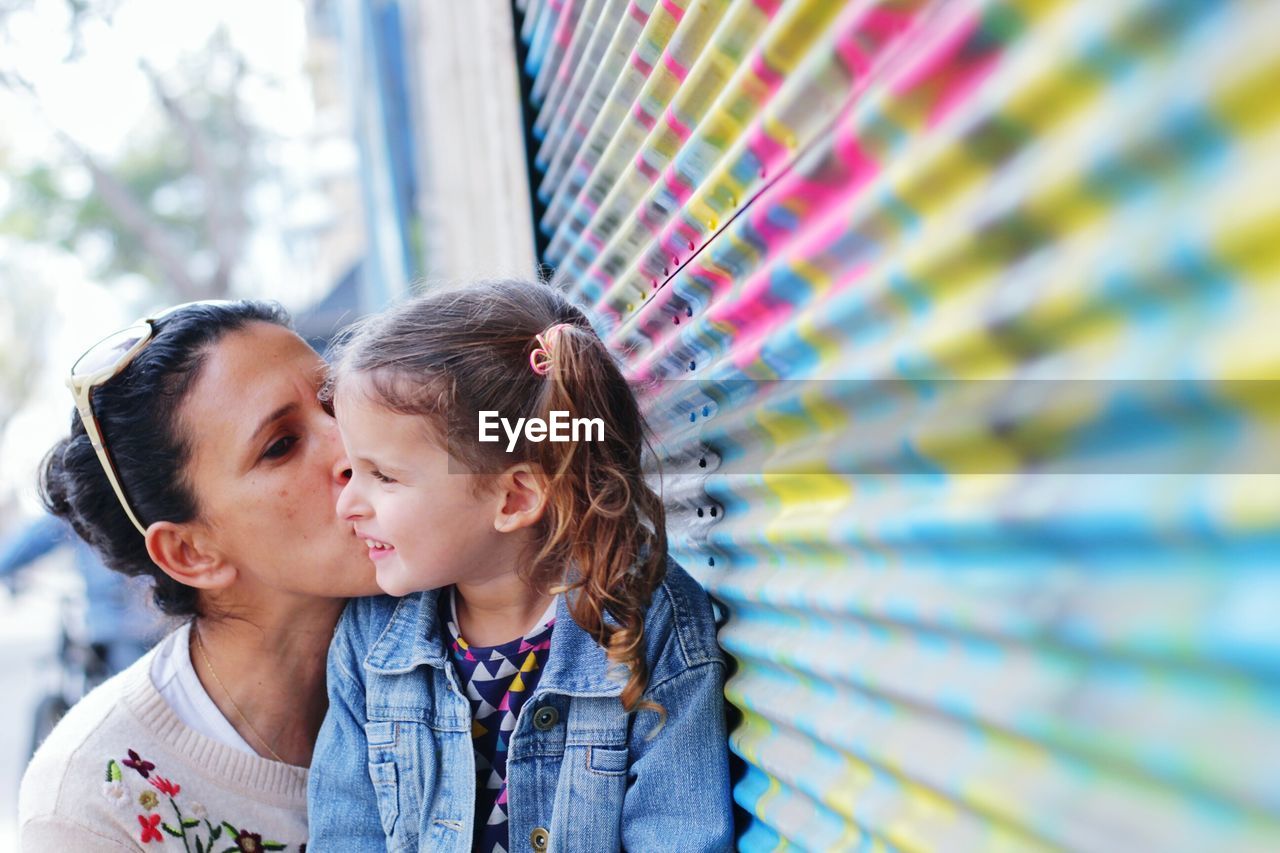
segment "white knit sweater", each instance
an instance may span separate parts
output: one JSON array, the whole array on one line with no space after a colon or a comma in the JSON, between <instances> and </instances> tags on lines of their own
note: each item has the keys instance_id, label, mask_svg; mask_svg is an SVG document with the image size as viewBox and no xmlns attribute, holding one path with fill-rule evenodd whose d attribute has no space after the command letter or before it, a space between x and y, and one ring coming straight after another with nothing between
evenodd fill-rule
<instances>
[{"instance_id":1,"label":"white knit sweater","mask_svg":"<svg viewBox=\"0 0 1280 853\"><path fill-rule=\"evenodd\" d=\"M54 851L58 853L135 850L198 853L213 851L303 850L306 842L306 770L250 754L212 740L185 725L156 690L150 678L152 652L92 692L67 713L34 756L23 778L18 802L22 851Z\"/></svg>"}]
</instances>

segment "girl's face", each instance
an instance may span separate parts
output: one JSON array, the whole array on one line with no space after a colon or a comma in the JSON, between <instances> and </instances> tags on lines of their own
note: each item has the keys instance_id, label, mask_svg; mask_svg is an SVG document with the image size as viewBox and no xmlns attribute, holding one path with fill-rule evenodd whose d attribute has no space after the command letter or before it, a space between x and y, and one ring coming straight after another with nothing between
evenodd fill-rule
<instances>
[{"instance_id":1,"label":"girl's face","mask_svg":"<svg viewBox=\"0 0 1280 853\"><path fill-rule=\"evenodd\" d=\"M335 401L335 413L353 473L338 499L338 515L354 528L375 566L378 585L388 594L399 595L480 579L497 569L494 556L502 552L501 534L493 527L496 497L477 488L476 475L450 472L450 455L429 434L424 417L394 413L375 402L359 374L342 378Z\"/></svg>"},{"instance_id":2,"label":"girl's face","mask_svg":"<svg viewBox=\"0 0 1280 853\"><path fill-rule=\"evenodd\" d=\"M186 473L197 501L199 523L224 559L236 567L242 592L250 594L264 591L323 597L346 597L376 593L372 567L363 544L352 535L351 527L334 517L333 506L346 480L347 464L334 420L316 399L325 364L295 333L271 323L255 323L223 337L209 352L202 371L183 402L178 424L193 447Z\"/></svg>"}]
</instances>

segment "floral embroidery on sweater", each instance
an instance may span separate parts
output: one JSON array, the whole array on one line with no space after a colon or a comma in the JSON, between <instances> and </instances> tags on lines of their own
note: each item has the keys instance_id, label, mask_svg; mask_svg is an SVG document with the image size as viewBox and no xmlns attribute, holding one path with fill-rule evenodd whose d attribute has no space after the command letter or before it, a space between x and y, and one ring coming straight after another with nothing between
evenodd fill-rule
<instances>
[{"instance_id":1,"label":"floral embroidery on sweater","mask_svg":"<svg viewBox=\"0 0 1280 853\"><path fill-rule=\"evenodd\" d=\"M210 819L206 807L197 801L186 799L179 803L182 786L171 779L155 774L156 766L130 748L127 758L108 760L103 796L114 805L129 810L136 801L147 813L137 814L140 842L145 845L154 842L164 842L166 835L180 839L186 853L259 853L288 850L288 845L273 840L264 840L261 834L225 821L216 822ZM130 789L129 780L135 778L123 772L122 767L133 770L149 784L134 796ZM155 810L162 805L157 792L165 797L172 812L172 821ZM303 843L296 848L299 853L305 853L307 844Z\"/></svg>"}]
</instances>

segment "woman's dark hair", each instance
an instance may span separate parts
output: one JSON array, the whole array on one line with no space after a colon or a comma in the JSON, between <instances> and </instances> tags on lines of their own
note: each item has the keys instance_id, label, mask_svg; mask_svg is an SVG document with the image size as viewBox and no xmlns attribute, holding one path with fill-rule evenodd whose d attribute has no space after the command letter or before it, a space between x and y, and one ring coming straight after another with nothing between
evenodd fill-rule
<instances>
[{"instance_id":1,"label":"woman's dark hair","mask_svg":"<svg viewBox=\"0 0 1280 853\"><path fill-rule=\"evenodd\" d=\"M153 322L153 337L121 373L93 390L91 404L131 508L144 526L160 520L182 523L196 518L199 511L186 471L192 447L178 425L182 403L200 375L212 346L227 334L259 321L289 328L289 315L278 303L248 301L197 303L180 308ZM57 442L45 456L40 473L40 493L47 510L69 522L79 536L96 550L108 567L130 576L146 575L153 579L155 602L164 613L175 616L198 615L198 590L176 582L155 565L147 553L144 538L129 520L105 474L78 415L73 409L70 435Z\"/></svg>"},{"instance_id":2,"label":"woman's dark hair","mask_svg":"<svg viewBox=\"0 0 1280 853\"><path fill-rule=\"evenodd\" d=\"M540 591L569 590L568 605L573 619L605 649L611 661L626 665L630 673L621 697L627 710L652 704L640 701L647 682L643 621L653 593L665 575L667 548L663 502L645 480L641 456L646 443L646 425L630 386L581 311L550 285L520 280L496 280L421 295L359 324L337 351L331 379L339 383L352 373L367 377L372 396L392 411L425 417L447 441L449 454L483 478L518 462L536 463L548 477L547 507L538 532L538 551L524 571L525 580ZM479 411L497 411L507 418L549 418L552 411L568 412L571 418L598 419L604 423L602 441L519 442L514 452L506 452L505 443L481 443L476 427ZM551 354L545 376L531 369L531 353L544 344ZM333 395L332 380L324 393Z\"/></svg>"}]
</instances>

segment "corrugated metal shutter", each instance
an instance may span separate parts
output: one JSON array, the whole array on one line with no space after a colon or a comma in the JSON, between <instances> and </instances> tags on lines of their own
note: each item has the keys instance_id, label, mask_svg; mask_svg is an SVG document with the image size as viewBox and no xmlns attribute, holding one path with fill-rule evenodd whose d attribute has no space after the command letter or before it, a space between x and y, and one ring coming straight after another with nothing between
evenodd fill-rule
<instances>
[{"instance_id":1,"label":"corrugated metal shutter","mask_svg":"<svg viewBox=\"0 0 1280 853\"><path fill-rule=\"evenodd\" d=\"M955 850L1280 850L1280 401L1280 4L1264 2L675 0L517 0L534 92L545 256L636 379L655 382L644 403L660 441L675 553L729 609L721 641L736 663L726 692L738 714L730 745L746 766L734 794L749 819L740 848Z\"/></svg>"}]
</instances>

